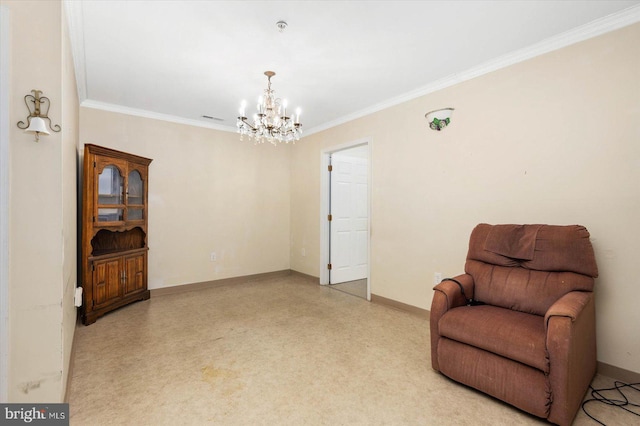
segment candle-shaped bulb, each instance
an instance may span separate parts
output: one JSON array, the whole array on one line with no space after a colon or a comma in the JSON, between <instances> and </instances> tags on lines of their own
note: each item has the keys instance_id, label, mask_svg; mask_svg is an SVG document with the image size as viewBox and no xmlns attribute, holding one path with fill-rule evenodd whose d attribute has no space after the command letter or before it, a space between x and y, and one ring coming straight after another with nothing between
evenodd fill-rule
<instances>
[{"instance_id":1,"label":"candle-shaped bulb","mask_svg":"<svg viewBox=\"0 0 640 426\"><path fill-rule=\"evenodd\" d=\"M240 111L240 116L243 117L245 116L246 101L244 99L241 103Z\"/></svg>"},{"instance_id":2,"label":"candle-shaped bulb","mask_svg":"<svg viewBox=\"0 0 640 426\"><path fill-rule=\"evenodd\" d=\"M299 124L300 122L300 118L301 110L302 109L298 108L296 110L296 118L295 122Z\"/></svg>"}]
</instances>

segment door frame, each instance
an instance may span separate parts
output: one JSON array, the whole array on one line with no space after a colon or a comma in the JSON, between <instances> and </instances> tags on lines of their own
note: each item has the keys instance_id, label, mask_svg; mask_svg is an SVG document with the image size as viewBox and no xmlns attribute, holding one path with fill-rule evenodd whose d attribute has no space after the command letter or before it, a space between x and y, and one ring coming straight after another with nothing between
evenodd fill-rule
<instances>
[{"instance_id":1,"label":"door frame","mask_svg":"<svg viewBox=\"0 0 640 426\"><path fill-rule=\"evenodd\" d=\"M9 334L8 330L9 324L9 305L8 301L9 291L9 253L8 249L9 239L9 155L9 80L9 17L9 7L0 4L0 134L0 401L8 401L8 364L9 350L8 342Z\"/></svg>"},{"instance_id":2,"label":"door frame","mask_svg":"<svg viewBox=\"0 0 640 426\"><path fill-rule=\"evenodd\" d=\"M327 219L330 211L330 175L328 169L331 154L340 151L362 145L366 145L368 148L367 209L368 218L367 231L367 300L371 301L371 226L372 218L371 216L372 196L372 145L373 141L371 137L364 138L328 147L321 150L320 167L320 270L319 284L324 285L329 284L329 272L327 268L330 258L329 254L330 250L330 230L329 223Z\"/></svg>"}]
</instances>

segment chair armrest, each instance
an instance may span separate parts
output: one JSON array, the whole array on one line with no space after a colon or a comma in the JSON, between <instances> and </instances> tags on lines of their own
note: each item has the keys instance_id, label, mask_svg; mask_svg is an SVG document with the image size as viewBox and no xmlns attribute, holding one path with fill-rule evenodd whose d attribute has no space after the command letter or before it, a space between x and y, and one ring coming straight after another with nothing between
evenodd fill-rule
<instances>
[{"instance_id":1,"label":"chair armrest","mask_svg":"<svg viewBox=\"0 0 640 426\"><path fill-rule=\"evenodd\" d=\"M553 400L547 421L558 424L571 424L592 379L596 371L596 343L594 294L590 292L574 291L564 295L550 307L545 315L546 343L549 362L549 381Z\"/></svg>"},{"instance_id":2,"label":"chair armrest","mask_svg":"<svg viewBox=\"0 0 640 426\"><path fill-rule=\"evenodd\" d=\"M548 327L549 321L553 316L570 318L572 322L577 319L589 301L593 293L589 292L572 291L566 294L555 302L552 306L550 306L545 315L545 326Z\"/></svg>"},{"instance_id":3,"label":"chair armrest","mask_svg":"<svg viewBox=\"0 0 640 426\"><path fill-rule=\"evenodd\" d=\"M456 307L466 305L467 300L464 298L473 298L474 290L474 281L472 276L468 274L463 274L453 277L453 279L459 282L464 289L464 296L459 286L456 282L448 280L444 280L438 284L432 289L437 292L441 292L445 297L447 310ZM436 296L434 293L434 300Z\"/></svg>"},{"instance_id":4,"label":"chair armrest","mask_svg":"<svg viewBox=\"0 0 640 426\"><path fill-rule=\"evenodd\" d=\"M431 360L433 369L439 372L439 366L437 358L437 349L440 338L438 327L438 323L440 319L447 311L456 307L466 305L466 301L458 284L452 281L443 281L434 287L434 293L430 313ZM463 286L466 297L470 298L473 296L474 284L473 276L466 274L462 274L453 278Z\"/></svg>"}]
</instances>

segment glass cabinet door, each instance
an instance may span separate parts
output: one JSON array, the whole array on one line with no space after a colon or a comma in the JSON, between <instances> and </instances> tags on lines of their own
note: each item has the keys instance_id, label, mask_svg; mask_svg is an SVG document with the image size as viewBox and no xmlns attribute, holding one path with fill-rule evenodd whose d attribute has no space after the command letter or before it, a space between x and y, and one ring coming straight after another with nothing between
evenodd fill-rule
<instances>
[{"instance_id":1,"label":"glass cabinet door","mask_svg":"<svg viewBox=\"0 0 640 426\"><path fill-rule=\"evenodd\" d=\"M98 207L98 213L97 222L107 222L122 221L124 213L124 196L123 192L124 184L124 180L119 168L114 165L106 165L98 175L98 195L97 199Z\"/></svg>"},{"instance_id":2,"label":"glass cabinet door","mask_svg":"<svg viewBox=\"0 0 640 426\"><path fill-rule=\"evenodd\" d=\"M131 170L128 175L127 184L127 220L132 221L139 220L143 220L144 206L145 202L144 197L145 191L143 178L138 170Z\"/></svg>"}]
</instances>

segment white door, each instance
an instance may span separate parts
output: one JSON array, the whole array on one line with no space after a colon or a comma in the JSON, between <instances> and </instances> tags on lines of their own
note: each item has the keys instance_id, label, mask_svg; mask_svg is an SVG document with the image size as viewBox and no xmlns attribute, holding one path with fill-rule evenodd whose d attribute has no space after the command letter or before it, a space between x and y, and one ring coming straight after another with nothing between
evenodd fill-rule
<instances>
[{"instance_id":1,"label":"white door","mask_svg":"<svg viewBox=\"0 0 640 426\"><path fill-rule=\"evenodd\" d=\"M366 155L367 147L363 148L358 147L337 152L331 155L330 201L330 262L329 283L334 284L367 278L368 228L368 159Z\"/></svg>"}]
</instances>

